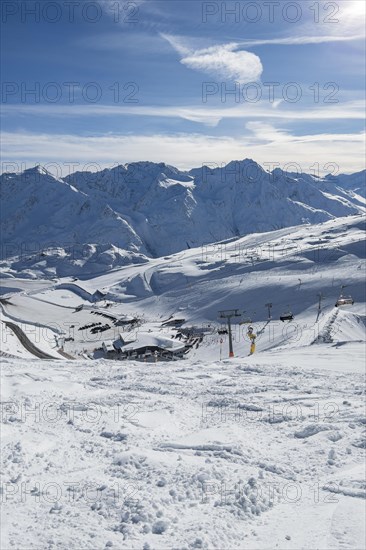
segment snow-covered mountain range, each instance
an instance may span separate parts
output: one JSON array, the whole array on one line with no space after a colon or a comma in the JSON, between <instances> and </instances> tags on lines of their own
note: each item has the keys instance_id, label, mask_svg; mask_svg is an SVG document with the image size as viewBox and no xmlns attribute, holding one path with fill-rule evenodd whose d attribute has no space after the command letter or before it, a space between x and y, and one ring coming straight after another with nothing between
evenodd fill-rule
<instances>
[{"instance_id":1,"label":"snow-covered mountain range","mask_svg":"<svg viewBox=\"0 0 366 550\"><path fill-rule=\"evenodd\" d=\"M1 281L0 311L2 432L1 472L3 478L1 548L47 548L74 549L117 548L158 549L293 550L361 548L365 537L365 491L364 466L366 442L364 408L365 324L365 218L359 214L310 225L301 225L231 239L91 275L85 271L80 277L69 276L51 280L38 274L53 261L56 270L66 266L62 256L43 256L28 268L32 281L25 278L26 257L20 274L10 272ZM234 357L229 358L228 328L221 310L238 308L239 316L231 321ZM69 189L70 196L87 197L64 182L47 180L52 189ZM161 345L173 358L135 351ZM250 356L249 323L257 336L255 354ZM344 307L335 307L341 292L353 299ZM63 205L61 192L59 225L73 204ZM90 212L101 212L105 202L94 199ZM82 223L98 224L88 213ZM290 320L282 321L283 314L291 312ZM57 229L52 224L49 234L56 235Z\"/></svg>"},{"instance_id":2,"label":"snow-covered mountain range","mask_svg":"<svg viewBox=\"0 0 366 550\"><path fill-rule=\"evenodd\" d=\"M222 167L210 168L206 166L185 172L163 163L137 162L95 172L76 172L64 178L56 178L40 166L17 173L4 173L0 179L0 195L2 204L1 231L3 244L1 266L3 271L41 274L48 277L85 273L98 273L131 263L141 263L148 258L168 255L182 250L249 234L309 223L318 223L339 217L365 212L365 171L350 175L328 176L321 178L307 174L286 173L280 169L266 171L251 159L233 161Z\"/></svg>"}]
</instances>

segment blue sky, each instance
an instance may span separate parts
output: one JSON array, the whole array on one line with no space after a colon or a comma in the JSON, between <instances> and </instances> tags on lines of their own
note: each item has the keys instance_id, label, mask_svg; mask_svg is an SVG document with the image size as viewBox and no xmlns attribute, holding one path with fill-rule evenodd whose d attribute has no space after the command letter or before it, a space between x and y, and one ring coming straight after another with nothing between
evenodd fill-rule
<instances>
[{"instance_id":1,"label":"blue sky","mask_svg":"<svg viewBox=\"0 0 366 550\"><path fill-rule=\"evenodd\" d=\"M335 2L302 0L209 2L194 0L134 0L74 1L55 0L51 2L10 0L2 3L2 119L3 169L43 164L59 163L64 174L71 162L79 170L91 161L104 167L139 160L163 161L184 168L196 167L205 162L221 163L249 157L264 165L277 164L285 169L289 163L297 163L303 171L325 173L329 163L338 164L340 173L364 169L365 6L363 0L339 0Z\"/></svg>"}]
</instances>

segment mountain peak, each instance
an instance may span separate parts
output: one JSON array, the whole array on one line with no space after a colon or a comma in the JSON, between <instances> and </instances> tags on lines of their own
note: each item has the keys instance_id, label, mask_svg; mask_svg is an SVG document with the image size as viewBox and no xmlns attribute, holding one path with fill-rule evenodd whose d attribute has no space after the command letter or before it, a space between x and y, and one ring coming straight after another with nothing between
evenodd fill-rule
<instances>
[{"instance_id":1,"label":"mountain peak","mask_svg":"<svg viewBox=\"0 0 366 550\"><path fill-rule=\"evenodd\" d=\"M63 183L65 182L62 179L56 175L54 175L43 166L37 163L34 167L26 169L20 173L22 179L28 182L38 182L42 180L52 183L56 182Z\"/></svg>"},{"instance_id":2,"label":"mountain peak","mask_svg":"<svg viewBox=\"0 0 366 550\"><path fill-rule=\"evenodd\" d=\"M51 236L60 247L63 243L111 244L130 251L132 246L137 254L147 254L154 257L170 254L205 243L216 242L234 237L296 225L306 222L317 223L366 210L360 197L362 173L315 185L313 175L288 173L276 168L273 181L260 165L250 158L232 161L225 166L218 163L186 172L164 163L137 162L95 172L77 172L62 179L53 176L39 164L20 174L4 174L1 179L3 238L11 242L39 243L49 241Z\"/></svg>"},{"instance_id":3,"label":"mountain peak","mask_svg":"<svg viewBox=\"0 0 366 550\"><path fill-rule=\"evenodd\" d=\"M23 173L26 174L30 175L33 174L37 174L49 176L53 177L53 175L45 168L41 165L40 164L36 164L35 166L31 168L25 169Z\"/></svg>"}]
</instances>

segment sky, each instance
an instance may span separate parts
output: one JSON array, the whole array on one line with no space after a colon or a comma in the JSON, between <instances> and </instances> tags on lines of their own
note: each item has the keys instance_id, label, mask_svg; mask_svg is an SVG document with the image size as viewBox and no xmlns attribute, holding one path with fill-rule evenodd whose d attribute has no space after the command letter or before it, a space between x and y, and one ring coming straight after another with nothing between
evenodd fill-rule
<instances>
[{"instance_id":1,"label":"sky","mask_svg":"<svg viewBox=\"0 0 366 550\"><path fill-rule=\"evenodd\" d=\"M314 1L310 0L203 1L197 0L52 0L4 0L1 4L1 41L2 97L1 113L2 171L19 171L39 163L60 176L78 170L95 170L141 160L161 162L188 169L210 163L219 165L250 157L265 167L318 174L355 172L365 168L365 4L363 0Z\"/></svg>"}]
</instances>

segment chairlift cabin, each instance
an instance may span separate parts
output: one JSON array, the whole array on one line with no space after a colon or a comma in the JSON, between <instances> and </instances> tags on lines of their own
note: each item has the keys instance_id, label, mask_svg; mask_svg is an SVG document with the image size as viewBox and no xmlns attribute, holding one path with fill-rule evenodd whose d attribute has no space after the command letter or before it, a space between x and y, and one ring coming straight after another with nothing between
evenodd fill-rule
<instances>
[{"instance_id":1,"label":"chairlift cabin","mask_svg":"<svg viewBox=\"0 0 366 550\"><path fill-rule=\"evenodd\" d=\"M282 322L287 321L291 321L295 318L294 317L293 313L289 310L288 310L281 315L280 314L280 319Z\"/></svg>"},{"instance_id":2,"label":"chairlift cabin","mask_svg":"<svg viewBox=\"0 0 366 550\"><path fill-rule=\"evenodd\" d=\"M245 324L249 324L253 323L252 319L249 317L247 317L243 319L239 324L241 325Z\"/></svg>"},{"instance_id":3,"label":"chairlift cabin","mask_svg":"<svg viewBox=\"0 0 366 550\"><path fill-rule=\"evenodd\" d=\"M350 296L344 296L341 294L338 299L335 305L335 307L340 307L348 305L353 305L354 303L354 301L352 297Z\"/></svg>"}]
</instances>

